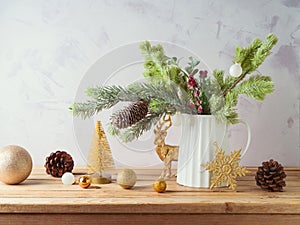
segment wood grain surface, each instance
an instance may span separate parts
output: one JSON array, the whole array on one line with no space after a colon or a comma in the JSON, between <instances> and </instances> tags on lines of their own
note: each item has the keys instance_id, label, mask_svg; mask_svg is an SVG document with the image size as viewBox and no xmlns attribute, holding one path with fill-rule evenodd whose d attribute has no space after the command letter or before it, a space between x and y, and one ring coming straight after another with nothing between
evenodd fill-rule
<instances>
[{"instance_id":1,"label":"wood grain surface","mask_svg":"<svg viewBox=\"0 0 300 225\"><path fill-rule=\"evenodd\" d=\"M158 177L162 170L155 168L135 168L139 180L133 189L127 190L123 189L114 182L106 185L93 185L88 189L83 189L77 185L62 185L60 178L54 178L46 174L43 168L37 166L26 181L18 185L7 185L0 183L0 224L120 224L151 224L155 223L164 224L265 224L291 224L300 224L300 170L296 168L286 169L287 176L286 181L287 185L282 192L266 192L256 186L254 178L255 169L252 169L252 174L239 179L237 193L225 188L219 188L214 190L184 187L176 184L175 178L167 181L167 193L157 193L153 191L152 184ZM77 177L88 172L83 168L77 168L74 172ZM117 170L112 172L115 179Z\"/></svg>"}]
</instances>

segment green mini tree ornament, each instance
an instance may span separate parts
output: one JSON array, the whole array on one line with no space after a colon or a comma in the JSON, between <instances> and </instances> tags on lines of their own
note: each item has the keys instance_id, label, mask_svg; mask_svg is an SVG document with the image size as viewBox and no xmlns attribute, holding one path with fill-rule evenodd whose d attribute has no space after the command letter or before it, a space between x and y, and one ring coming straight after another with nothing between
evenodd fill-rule
<instances>
[{"instance_id":1,"label":"green mini tree ornament","mask_svg":"<svg viewBox=\"0 0 300 225\"><path fill-rule=\"evenodd\" d=\"M84 103L74 103L71 108L74 115L84 118L90 117L103 110L111 108L120 102L144 102L143 114L131 119L124 120L129 126L117 126L114 119L117 115L113 114L110 119L109 133L120 137L122 141L127 142L131 141L139 137L146 131L150 130L165 113L172 115L179 112L180 113L205 115L209 114L213 115L220 121L233 124L239 122L238 115L236 107L238 102L239 95L245 95L251 98L262 101L266 95L274 92L274 84L269 76L254 73L257 69L271 52L271 50L277 42L277 37L273 34L269 34L264 42L257 38L247 47L237 47L235 56L233 58L233 64L230 68L227 76L224 70L214 70L212 76L208 76L208 72L198 69L200 62L190 57L187 66L182 67L177 57L168 57L165 53L162 45L151 46L150 42L146 41L141 44L140 49L145 59L144 66L145 70L143 74L147 82L135 82L125 87L117 85L95 87L87 89L87 94L90 99ZM127 115L133 114L129 109L122 112L131 112Z\"/></svg>"}]
</instances>

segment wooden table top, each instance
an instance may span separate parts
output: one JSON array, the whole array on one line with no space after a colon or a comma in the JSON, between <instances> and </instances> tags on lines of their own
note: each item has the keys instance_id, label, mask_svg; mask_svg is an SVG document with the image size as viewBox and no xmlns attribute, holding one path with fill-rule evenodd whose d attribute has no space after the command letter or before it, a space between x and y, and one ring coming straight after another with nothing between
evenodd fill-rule
<instances>
[{"instance_id":1,"label":"wooden table top","mask_svg":"<svg viewBox=\"0 0 300 225\"><path fill-rule=\"evenodd\" d=\"M152 184L157 178L161 171L160 169L135 169L138 177L138 181L135 187L129 190L123 189L114 182L110 184L102 185L93 185L89 189L84 189L77 185L63 185L60 178L54 178L46 174L44 168L40 167L36 167L28 179L19 185L7 185L0 183L0 211L1 215L14 213L19 214L82 214L86 213L91 214L177 214L177 216L181 214L210 215L214 214L223 215L264 215L271 214L274 216L294 215L295 221L300 219L300 168L286 169L287 176L286 181L287 185L284 189L284 192L266 192L257 187L254 178L255 170L252 170L252 174L239 179L237 192L233 192L226 188L222 188L214 190L184 187L176 184L175 178L167 181L167 191L164 193L157 193L153 191ZM73 171L77 178L87 171L82 168L78 168Z\"/></svg>"}]
</instances>

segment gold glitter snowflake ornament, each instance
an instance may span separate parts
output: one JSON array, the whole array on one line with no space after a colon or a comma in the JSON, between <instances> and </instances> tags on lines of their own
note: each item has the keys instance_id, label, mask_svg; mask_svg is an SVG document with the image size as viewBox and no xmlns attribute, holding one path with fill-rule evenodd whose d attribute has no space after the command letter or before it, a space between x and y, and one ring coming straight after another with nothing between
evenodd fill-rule
<instances>
[{"instance_id":1,"label":"gold glitter snowflake ornament","mask_svg":"<svg viewBox=\"0 0 300 225\"><path fill-rule=\"evenodd\" d=\"M225 155L225 151L223 150L215 143L214 145L216 146L215 160L206 164L206 169L211 172L213 173L213 175L211 179L211 184L210 189L211 189L216 186L220 186L222 182L226 182L229 188L230 188L234 191L236 191L237 185L236 177L239 176L245 176L245 175L250 172L245 168L247 167L239 166L239 162L241 158L241 148L230 153L230 155Z\"/></svg>"}]
</instances>

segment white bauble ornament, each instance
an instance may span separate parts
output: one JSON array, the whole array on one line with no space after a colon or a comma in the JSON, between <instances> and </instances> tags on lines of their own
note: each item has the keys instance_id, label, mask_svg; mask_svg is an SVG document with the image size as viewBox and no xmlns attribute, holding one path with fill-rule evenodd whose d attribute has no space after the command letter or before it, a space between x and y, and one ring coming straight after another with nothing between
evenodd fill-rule
<instances>
[{"instance_id":1,"label":"white bauble ornament","mask_svg":"<svg viewBox=\"0 0 300 225\"><path fill-rule=\"evenodd\" d=\"M229 70L229 73L231 76L238 77L242 74L242 68L240 64L238 63L236 63L232 65Z\"/></svg>"},{"instance_id":2,"label":"white bauble ornament","mask_svg":"<svg viewBox=\"0 0 300 225\"><path fill-rule=\"evenodd\" d=\"M172 123L173 125L178 127L179 126L181 125L181 117L180 113L176 113L176 114L172 116Z\"/></svg>"},{"instance_id":3,"label":"white bauble ornament","mask_svg":"<svg viewBox=\"0 0 300 225\"><path fill-rule=\"evenodd\" d=\"M132 169L124 169L124 170L118 173L117 178L117 182L121 187L125 189L129 189L133 187L135 184L137 179L136 174Z\"/></svg>"},{"instance_id":4,"label":"white bauble ornament","mask_svg":"<svg viewBox=\"0 0 300 225\"><path fill-rule=\"evenodd\" d=\"M0 181L7 184L17 184L27 179L27 178L30 174L32 170L32 159L29 153L23 148L19 146L14 145L10 145L5 147L0 150Z\"/></svg>"},{"instance_id":5,"label":"white bauble ornament","mask_svg":"<svg viewBox=\"0 0 300 225\"><path fill-rule=\"evenodd\" d=\"M65 172L61 178L63 184L70 185L74 184L76 181L75 176L70 172Z\"/></svg>"}]
</instances>

